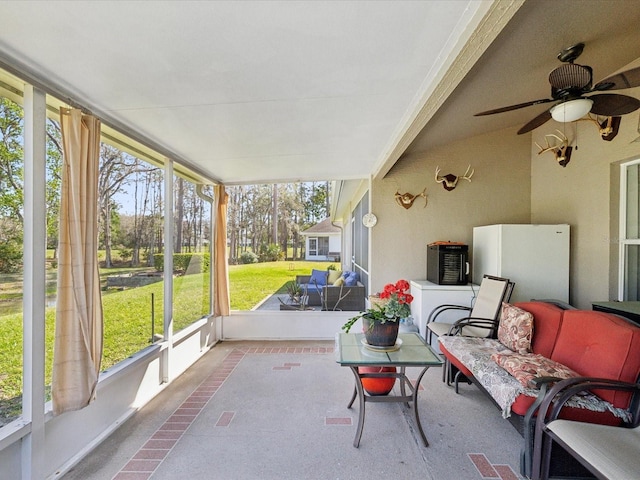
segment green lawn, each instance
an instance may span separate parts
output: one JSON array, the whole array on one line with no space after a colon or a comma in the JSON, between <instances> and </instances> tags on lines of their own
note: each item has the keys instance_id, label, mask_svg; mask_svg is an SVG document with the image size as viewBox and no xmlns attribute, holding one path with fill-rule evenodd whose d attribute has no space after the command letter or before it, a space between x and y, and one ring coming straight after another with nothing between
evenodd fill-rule
<instances>
[{"instance_id":1,"label":"green lawn","mask_svg":"<svg viewBox=\"0 0 640 480\"><path fill-rule=\"evenodd\" d=\"M163 281L147 286L120 291L103 292L104 326L104 346L102 369L106 369L149 345L151 337L152 298L156 334L162 334L163 302ZM299 274L309 274L312 268L327 269L329 262L281 261L253 264L229 266L229 273L232 310L249 310L268 295L276 292L285 293L285 284ZM14 313L0 317L0 418L16 407L15 402L21 391L22 355L22 313ZM180 330L208 312L208 300L205 295L208 288L208 274L179 277L174 278L174 331ZM54 337L55 306L46 309L46 359L45 363L46 381L50 385ZM101 275L124 272L120 269L112 269L108 272L101 271Z\"/></svg>"}]
</instances>

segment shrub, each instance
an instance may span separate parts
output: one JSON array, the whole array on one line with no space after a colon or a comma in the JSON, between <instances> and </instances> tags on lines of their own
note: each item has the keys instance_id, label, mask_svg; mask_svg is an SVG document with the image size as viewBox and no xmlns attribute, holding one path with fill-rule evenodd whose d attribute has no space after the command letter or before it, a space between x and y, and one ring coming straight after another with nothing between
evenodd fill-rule
<instances>
[{"instance_id":1,"label":"shrub","mask_svg":"<svg viewBox=\"0 0 640 480\"><path fill-rule=\"evenodd\" d=\"M0 273L14 273L20 270L22 263L22 246L16 242L11 241L4 243L0 243Z\"/></svg>"},{"instance_id":2,"label":"shrub","mask_svg":"<svg viewBox=\"0 0 640 480\"><path fill-rule=\"evenodd\" d=\"M239 260L241 264L245 264L258 263L258 256L254 253L250 251L246 251L241 254Z\"/></svg>"},{"instance_id":3,"label":"shrub","mask_svg":"<svg viewBox=\"0 0 640 480\"><path fill-rule=\"evenodd\" d=\"M272 244L265 245L263 244L260 249L260 261L264 262L273 261L278 261L284 255L279 245L271 243Z\"/></svg>"},{"instance_id":4,"label":"shrub","mask_svg":"<svg viewBox=\"0 0 640 480\"><path fill-rule=\"evenodd\" d=\"M121 262L129 262L132 260L133 256L133 251L134 250L122 247L118 250L118 255Z\"/></svg>"},{"instance_id":5,"label":"shrub","mask_svg":"<svg viewBox=\"0 0 640 480\"><path fill-rule=\"evenodd\" d=\"M210 253L174 253L173 256L174 268L174 272L180 272L187 274L205 273L209 271L210 265ZM154 254L154 268L161 273L164 269L164 254Z\"/></svg>"}]
</instances>

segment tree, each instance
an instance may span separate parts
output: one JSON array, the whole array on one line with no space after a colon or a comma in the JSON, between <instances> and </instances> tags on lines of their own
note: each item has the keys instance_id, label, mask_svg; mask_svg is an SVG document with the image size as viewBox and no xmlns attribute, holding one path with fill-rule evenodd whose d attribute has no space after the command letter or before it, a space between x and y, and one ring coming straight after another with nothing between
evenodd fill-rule
<instances>
[{"instance_id":1,"label":"tree","mask_svg":"<svg viewBox=\"0 0 640 480\"><path fill-rule=\"evenodd\" d=\"M175 229L174 233L175 237L174 248L174 253L180 253L182 250L183 221L184 213L184 179L181 177L176 177L177 191L174 207L175 215Z\"/></svg>"},{"instance_id":2,"label":"tree","mask_svg":"<svg viewBox=\"0 0 640 480\"><path fill-rule=\"evenodd\" d=\"M306 220L309 227L319 222L328 217L329 213L328 200L328 192L329 186L328 182L320 183L313 182L311 185L311 191L308 197L305 207L307 216L306 215Z\"/></svg>"},{"instance_id":3,"label":"tree","mask_svg":"<svg viewBox=\"0 0 640 480\"><path fill-rule=\"evenodd\" d=\"M272 233L271 240L273 244L278 244L278 220L279 216L278 207L279 207L278 200L278 184L274 184L272 187L272 213L271 217L272 229Z\"/></svg>"},{"instance_id":4,"label":"tree","mask_svg":"<svg viewBox=\"0 0 640 480\"><path fill-rule=\"evenodd\" d=\"M243 251L250 247L253 252L264 252L269 250L269 245L277 243L280 249L287 255L289 245L293 245L293 257L298 259L301 246L299 232L315 224L328 216L328 182L301 183L266 185L257 185L229 187L228 226L228 233L231 261L237 261Z\"/></svg>"},{"instance_id":5,"label":"tree","mask_svg":"<svg viewBox=\"0 0 640 480\"><path fill-rule=\"evenodd\" d=\"M4 97L0 97L0 219L4 227L3 243L12 243L11 251L18 250L22 255L23 195L23 169L24 165L23 138L23 110L19 105ZM59 124L51 119L47 119L46 130L46 216L47 247L56 250L58 239L58 228L61 182L60 174L62 162L61 132Z\"/></svg>"},{"instance_id":6,"label":"tree","mask_svg":"<svg viewBox=\"0 0 640 480\"><path fill-rule=\"evenodd\" d=\"M15 103L5 97L0 97L0 215L17 219L21 225L23 221L22 211L23 205L23 174L24 156L22 143L23 133L23 109Z\"/></svg>"},{"instance_id":7,"label":"tree","mask_svg":"<svg viewBox=\"0 0 640 480\"><path fill-rule=\"evenodd\" d=\"M100 163L98 183L98 204L100 215L100 229L102 233L102 241L105 251L105 268L112 268L112 262L112 214L117 212L118 205L113 198L132 178L136 172L144 173L152 171L156 168L143 163L138 159L108 144L101 143L100 152Z\"/></svg>"},{"instance_id":8,"label":"tree","mask_svg":"<svg viewBox=\"0 0 640 480\"><path fill-rule=\"evenodd\" d=\"M61 173L63 154L61 143L61 131L59 123L48 118L46 127L47 167L46 211L47 235L47 246L54 250L54 257L57 257L57 251L59 231L59 223L61 184Z\"/></svg>"},{"instance_id":9,"label":"tree","mask_svg":"<svg viewBox=\"0 0 640 480\"><path fill-rule=\"evenodd\" d=\"M148 254L148 260L151 256L155 246L154 234L160 218L158 212L162 212L162 202L158 206L156 191L160 190L160 198L161 200L162 178L163 175L161 169L153 169L150 171L142 173L141 171L136 172L133 177L134 195L134 212L131 233L130 232L131 242L127 244L132 250L132 258L131 262L132 266L138 266L140 263L140 252L143 247L146 247Z\"/></svg>"}]
</instances>

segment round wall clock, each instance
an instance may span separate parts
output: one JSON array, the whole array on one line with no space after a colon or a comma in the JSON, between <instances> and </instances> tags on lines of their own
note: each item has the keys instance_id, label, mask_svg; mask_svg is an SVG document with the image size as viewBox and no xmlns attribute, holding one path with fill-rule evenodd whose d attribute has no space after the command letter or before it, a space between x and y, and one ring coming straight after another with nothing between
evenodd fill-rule
<instances>
[{"instance_id":1,"label":"round wall clock","mask_svg":"<svg viewBox=\"0 0 640 480\"><path fill-rule=\"evenodd\" d=\"M370 228L376 225L377 221L377 217L372 213L368 213L363 216L362 221L363 221L363 225L369 228Z\"/></svg>"}]
</instances>

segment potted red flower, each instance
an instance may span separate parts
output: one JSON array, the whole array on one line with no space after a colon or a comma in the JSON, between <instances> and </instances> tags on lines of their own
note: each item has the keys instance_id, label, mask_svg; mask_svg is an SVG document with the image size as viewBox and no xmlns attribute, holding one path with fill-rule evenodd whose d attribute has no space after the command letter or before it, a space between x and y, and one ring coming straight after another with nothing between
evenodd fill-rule
<instances>
[{"instance_id":1,"label":"potted red flower","mask_svg":"<svg viewBox=\"0 0 640 480\"><path fill-rule=\"evenodd\" d=\"M363 321L363 331L368 345L375 347L394 347L396 343L401 319L410 317L410 305L414 297L409 293L410 285L406 280L399 280L395 284L391 283L384 286L383 291L374 297L370 297L371 308L350 319L342 328L346 333L361 317ZM365 390L371 395L386 395L392 390L395 383L395 377L390 376L381 378L362 378L362 384ZM359 367L359 374L374 373L396 373L396 367L377 367Z\"/></svg>"},{"instance_id":2,"label":"potted red flower","mask_svg":"<svg viewBox=\"0 0 640 480\"><path fill-rule=\"evenodd\" d=\"M367 310L348 320L342 328L346 333L359 319L363 318L363 329L368 344L375 346L393 346L396 342L400 320L410 316L410 305L414 298L409 292L410 286L407 281L401 279L396 282L385 285L383 290L379 295L379 301L375 303Z\"/></svg>"}]
</instances>

